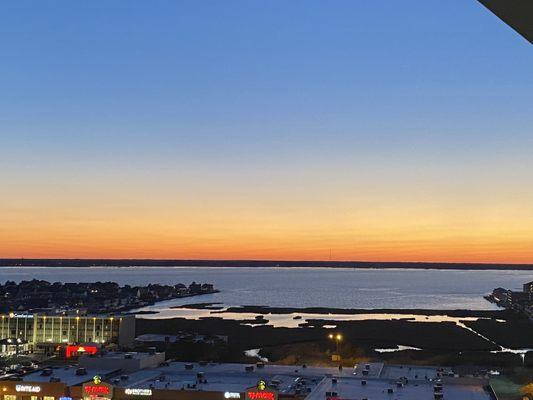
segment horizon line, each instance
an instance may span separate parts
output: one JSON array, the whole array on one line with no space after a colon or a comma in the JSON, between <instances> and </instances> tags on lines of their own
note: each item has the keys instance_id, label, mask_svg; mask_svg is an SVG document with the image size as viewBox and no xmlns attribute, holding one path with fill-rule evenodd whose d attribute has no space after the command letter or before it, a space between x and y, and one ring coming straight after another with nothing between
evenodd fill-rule
<instances>
[{"instance_id":1,"label":"horizon line","mask_svg":"<svg viewBox=\"0 0 533 400\"><path fill-rule=\"evenodd\" d=\"M59 258L19 257L0 257L0 263L19 261L25 261L29 262L40 261L74 261L89 262L94 261L129 262L133 261L154 262L177 262L181 263L188 262L195 262L206 263L210 262L231 263L243 263L247 262L254 263L309 263L332 264L400 264L451 265L506 266L522 266L533 267L533 263L496 262L440 261L390 261L368 260L333 260L293 259L289 260L277 259L237 259L183 258L101 258L97 257L93 258L77 257Z\"/></svg>"}]
</instances>

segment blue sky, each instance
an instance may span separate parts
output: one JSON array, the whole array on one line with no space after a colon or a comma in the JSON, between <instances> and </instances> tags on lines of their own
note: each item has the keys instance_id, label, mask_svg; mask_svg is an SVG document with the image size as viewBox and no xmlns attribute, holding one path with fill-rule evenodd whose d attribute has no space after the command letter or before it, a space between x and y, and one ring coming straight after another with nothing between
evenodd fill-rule
<instances>
[{"instance_id":1,"label":"blue sky","mask_svg":"<svg viewBox=\"0 0 533 400\"><path fill-rule=\"evenodd\" d=\"M500 146L501 128L509 129L511 134L523 135L526 122L530 122L531 64L533 56L529 45L477 2L411 1L264 2L254 1L56 2L42 3L20 1L3 4L1 27L3 58L0 68L2 91L2 119L7 126L8 144L32 150L48 150L61 158L80 145L87 151L123 151L161 158L170 147L188 157L221 157L248 150L256 157L293 156L294 148L315 152L314 143L330 148L336 153L389 144L400 151L424 150L427 137L443 146L481 141L481 151L492 144Z\"/></svg>"},{"instance_id":2,"label":"blue sky","mask_svg":"<svg viewBox=\"0 0 533 400\"><path fill-rule=\"evenodd\" d=\"M23 201L29 216L59 192L107 193L107 200L94 201L94 214L122 192L152 192L151 207L158 207L160 198L186 198L175 213L182 214L195 204L195 196L242 201L244 208L262 200L247 197L250 191L288 193L287 207L316 195L319 187L342 193L350 188L380 195L386 187L402 192L439 192L439 187L459 202L475 202L494 191L512 193L528 201L533 195L524 185L533 179L532 144L533 53L529 44L476 1L126 1L54 2L13 1L0 4L0 177L9 196L3 212L8 213ZM67 208L78 201L73 197L62 205ZM85 213L78 214L82 229Z\"/></svg>"}]
</instances>

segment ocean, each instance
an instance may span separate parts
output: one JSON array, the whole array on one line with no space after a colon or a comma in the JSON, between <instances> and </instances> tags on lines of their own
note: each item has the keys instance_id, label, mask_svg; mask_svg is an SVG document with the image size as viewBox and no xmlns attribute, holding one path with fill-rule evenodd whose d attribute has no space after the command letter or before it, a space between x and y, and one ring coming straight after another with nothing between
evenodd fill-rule
<instances>
[{"instance_id":1,"label":"ocean","mask_svg":"<svg viewBox=\"0 0 533 400\"><path fill-rule=\"evenodd\" d=\"M141 285L152 283L169 284L198 282L203 283L213 283L220 293L161 302L149 308L155 311L178 305L202 302L217 302L226 306L259 305L278 307L304 307L420 309L437 309L444 310L455 309L492 310L498 308L482 297L498 287L520 290L522 284L533 279L533 271L516 271L486 270L482 271L460 270L378 269L322 268L197 267L92 267L88 268L14 267L1 267L0 272L0 282L35 279L42 279L52 282L115 281L120 284Z\"/></svg>"}]
</instances>

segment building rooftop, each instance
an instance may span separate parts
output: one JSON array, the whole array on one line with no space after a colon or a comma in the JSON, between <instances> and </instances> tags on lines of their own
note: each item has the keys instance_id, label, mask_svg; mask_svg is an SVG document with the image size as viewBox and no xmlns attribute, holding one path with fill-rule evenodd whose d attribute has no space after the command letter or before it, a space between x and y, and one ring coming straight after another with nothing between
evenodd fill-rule
<instances>
[{"instance_id":1,"label":"building rooftop","mask_svg":"<svg viewBox=\"0 0 533 400\"><path fill-rule=\"evenodd\" d=\"M269 365L259 368L253 364L253 371L245 371L252 364L236 364L192 363L176 362L168 365L141 371L129 375L128 379L112 383L121 387L127 387L161 389L213 391L232 392L242 392L247 388L255 386L260 379L266 379L269 383L276 382L280 393L295 393L298 383L303 379L307 387L312 388L321 381L326 373L339 373L337 368L322 368L310 367L306 368L290 366ZM351 374L351 369L344 374Z\"/></svg>"},{"instance_id":2,"label":"building rooftop","mask_svg":"<svg viewBox=\"0 0 533 400\"><path fill-rule=\"evenodd\" d=\"M336 383L332 383L332 379L325 379L320 386L309 395L306 400L324 400L326 397L326 392L335 392L339 398L358 399L366 398L371 399L395 399L421 400L434 398L434 390L432 384L421 382L408 383L399 387L393 380L383 379L371 379L367 381L360 378L344 378L338 378ZM444 399L463 400L491 400L489 394L485 392L481 386L469 385L444 384L443 389ZM365 386L361 383L366 382ZM388 392L392 389L392 393Z\"/></svg>"},{"instance_id":3,"label":"building rooftop","mask_svg":"<svg viewBox=\"0 0 533 400\"><path fill-rule=\"evenodd\" d=\"M420 366L408 366L386 365L383 368L379 377L381 379L391 379L396 380L402 378L406 378L410 381L432 381L447 376L453 375L453 372L448 368L440 368Z\"/></svg>"},{"instance_id":4,"label":"building rooftop","mask_svg":"<svg viewBox=\"0 0 533 400\"><path fill-rule=\"evenodd\" d=\"M434 399L434 388L437 383L442 384L442 392L445 399L462 400L491 400L490 395L482 388L487 382L481 379L466 380L454 377L451 370L436 367L416 366L386 365L382 363L361 363L352 368L339 368L252 364L233 364L172 362L127 373L120 369L97 369L87 368L85 374L78 375L78 366L48 368L49 375L38 370L23 377L24 382L49 382L53 377L70 386L75 386L91 380L96 375L118 388L128 388L241 393L248 388L256 386L259 380L265 380L270 387L285 395L301 395L307 400L325 400L329 398L351 399L394 400L407 399L411 400ZM124 357L124 353L107 353L106 357ZM143 357L145 353L140 353L137 357Z\"/></svg>"},{"instance_id":5,"label":"building rooftop","mask_svg":"<svg viewBox=\"0 0 533 400\"><path fill-rule=\"evenodd\" d=\"M51 375L43 375L43 369L23 376L23 381L28 382L50 382L52 378L57 378L61 382L69 386L75 386L92 380L94 376L98 375L105 379L118 373L118 370L102 369L85 369L86 374L78 375L77 372L79 368L75 366L69 366L65 367L58 367L46 368L52 371Z\"/></svg>"},{"instance_id":6,"label":"building rooftop","mask_svg":"<svg viewBox=\"0 0 533 400\"><path fill-rule=\"evenodd\" d=\"M127 376L110 380L113 385L126 388L162 389L201 391L241 392L250 387L254 387L260 379L266 380L269 386L276 386L280 394L298 394L307 395L306 400L324 400L328 397L335 397L353 399L367 398L372 399L433 399L434 385L438 377L452 372L435 367L403 366L388 366L381 363L360 364L354 368L338 368L268 365L258 368L255 364L253 370L245 370L253 364L230 364L173 362L165 366L138 371ZM459 400L490 400L490 396L482 389L483 381L479 380L474 384L462 384L460 380L455 381L450 377L443 386L444 398ZM397 382L403 378L406 384L398 386ZM368 375L361 375L364 369L369 371ZM326 392L336 392L336 396ZM391 398L389 389L393 391Z\"/></svg>"},{"instance_id":7,"label":"building rooftop","mask_svg":"<svg viewBox=\"0 0 533 400\"><path fill-rule=\"evenodd\" d=\"M96 355L92 355L84 356L85 357L101 359L110 360L116 360L131 359L140 360L150 358L159 353L152 354L147 352L106 352L104 353L100 353Z\"/></svg>"}]
</instances>

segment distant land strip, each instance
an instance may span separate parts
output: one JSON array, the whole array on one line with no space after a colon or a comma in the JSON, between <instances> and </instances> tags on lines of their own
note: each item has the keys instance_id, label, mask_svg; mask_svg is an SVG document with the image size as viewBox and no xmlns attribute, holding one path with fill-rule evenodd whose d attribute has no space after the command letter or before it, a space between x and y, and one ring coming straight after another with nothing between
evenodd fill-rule
<instances>
[{"instance_id":1,"label":"distant land strip","mask_svg":"<svg viewBox=\"0 0 533 400\"><path fill-rule=\"evenodd\" d=\"M416 262L381 262L359 261L279 261L273 260L269 261L257 260L195 260L173 259L11 259L0 259L0 267L12 267L16 266L25 267L152 267L266 267L273 268L278 267L291 268L350 268L373 269L430 269L461 270L533 270L533 264L469 263Z\"/></svg>"}]
</instances>

